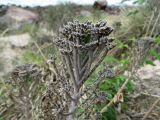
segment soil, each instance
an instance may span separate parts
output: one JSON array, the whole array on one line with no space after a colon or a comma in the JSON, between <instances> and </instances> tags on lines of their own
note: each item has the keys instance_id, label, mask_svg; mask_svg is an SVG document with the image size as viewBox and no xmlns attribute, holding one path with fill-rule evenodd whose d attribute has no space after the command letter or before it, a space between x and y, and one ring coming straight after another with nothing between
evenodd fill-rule
<instances>
[{"instance_id":1,"label":"soil","mask_svg":"<svg viewBox=\"0 0 160 120\"><path fill-rule=\"evenodd\" d=\"M25 50L26 49L22 49L29 44L29 40L30 38L28 34L24 34L20 35L16 35L4 37L0 37L0 68L1 66L0 71L0 78L2 78L10 72L11 72L14 67L18 64L20 64L21 59L20 61L22 55ZM13 43L14 40L14 45Z\"/></svg>"},{"instance_id":2,"label":"soil","mask_svg":"<svg viewBox=\"0 0 160 120\"><path fill-rule=\"evenodd\" d=\"M131 95L128 103L129 107L128 111L123 114L123 116L121 120L142 120L142 119L145 115L151 108L155 102L155 101L159 100L159 102L154 106L153 110L149 113L147 118L144 120L160 120L160 61L156 60L157 61L154 61L155 66L149 65L145 65L138 70L137 73L137 80L134 81L136 87L135 90L134 94ZM122 114L120 115L121 117L122 115Z\"/></svg>"}]
</instances>

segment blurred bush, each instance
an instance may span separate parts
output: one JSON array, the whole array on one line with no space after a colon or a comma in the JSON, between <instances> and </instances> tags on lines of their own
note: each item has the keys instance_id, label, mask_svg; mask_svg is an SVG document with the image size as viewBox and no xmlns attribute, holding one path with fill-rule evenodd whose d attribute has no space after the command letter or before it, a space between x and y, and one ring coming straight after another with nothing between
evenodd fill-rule
<instances>
[{"instance_id":1,"label":"blurred bush","mask_svg":"<svg viewBox=\"0 0 160 120\"><path fill-rule=\"evenodd\" d=\"M63 25L64 23L65 25L68 21L72 21L75 16L76 12L77 5L72 3L64 3L66 4L61 4L54 6L50 6L47 8L43 17L44 21L46 21L48 28L56 32L58 31L59 27Z\"/></svg>"},{"instance_id":2,"label":"blurred bush","mask_svg":"<svg viewBox=\"0 0 160 120\"><path fill-rule=\"evenodd\" d=\"M128 16L130 20L129 26L129 31L130 35L138 37L144 36L158 36L159 34L160 27L159 25L160 21L159 19L160 15L159 13L160 7L159 9L160 3L160 1L158 0L134 0L134 4L138 6L129 11ZM124 0L127 1L132 1L130 0Z\"/></svg>"}]
</instances>

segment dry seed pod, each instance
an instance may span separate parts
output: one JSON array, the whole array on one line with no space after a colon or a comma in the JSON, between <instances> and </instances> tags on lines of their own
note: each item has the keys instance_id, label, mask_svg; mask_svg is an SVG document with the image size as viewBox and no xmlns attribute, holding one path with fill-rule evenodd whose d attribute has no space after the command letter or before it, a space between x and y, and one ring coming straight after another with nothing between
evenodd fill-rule
<instances>
[{"instance_id":1,"label":"dry seed pod","mask_svg":"<svg viewBox=\"0 0 160 120\"><path fill-rule=\"evenodd\" d=\"M81 42L78 43L80 43L85 42L86 44L86 39L90 39L92 39L87 41L90 41L97 40L97 36L96 38L97 35L99 40L101 37L108 36L112 31L113 30L109 27L107 27L107 22L105 21L100 21L95 24L94 24L91 22L80 23L79 21L75 21L73 22L68 22L68 24L67 25L63 25L65 26L59 30L59 31L61 35L61 39L63 38L67 38L67 40L74 41L78 38ZM89 38L88 37L88 36L92 36ZM86 35L87 33L87 37Z\"/></svg>"}]
</instances>

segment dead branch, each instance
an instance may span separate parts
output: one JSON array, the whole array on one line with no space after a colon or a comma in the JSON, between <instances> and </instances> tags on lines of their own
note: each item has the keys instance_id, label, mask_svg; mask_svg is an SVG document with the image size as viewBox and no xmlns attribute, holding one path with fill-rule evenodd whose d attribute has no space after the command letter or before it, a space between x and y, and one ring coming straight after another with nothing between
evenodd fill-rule
<instances>
[{"instance_id":1,"label":"dead branch","mask_svg":"<svg viewBox=\"0 0 160 120\"><path fill-rule=\"evenodd\" d=\"M158 98L153 104L146 114L144 116L142 119L143 120L145 120L149 115L157 104L160 102L160 98Z\"/></svg>"}]
</instances>

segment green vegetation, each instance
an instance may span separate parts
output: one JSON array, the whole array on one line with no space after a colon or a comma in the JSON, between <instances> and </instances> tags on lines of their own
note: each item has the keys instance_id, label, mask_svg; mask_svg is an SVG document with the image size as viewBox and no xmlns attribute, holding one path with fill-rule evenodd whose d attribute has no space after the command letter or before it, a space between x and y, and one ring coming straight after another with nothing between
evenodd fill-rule
<instances>
[{"instance_id":1,"label":"green vegetation","mask_svg":"<svg viewBox=\"0 0 160 120\"><path fill-rule=\"evenodd\" d=\"M35 63L40 65L43 64L44 60L40 54L39 55L36 53L32 51L29 50L27 51L23 54L22 60L26 63Z\"/></svg>"},{"instance_id":2,"label":"green vegetation","mask_svg":"<svg viewBox=\"0 0 160 120\"><path fill-rule=\"evenodd\" d=\"M0 61L0 72L3 72L4 66L5 65L1 62L3 61Z\"/></svg>"}]
</instances>

